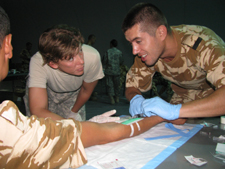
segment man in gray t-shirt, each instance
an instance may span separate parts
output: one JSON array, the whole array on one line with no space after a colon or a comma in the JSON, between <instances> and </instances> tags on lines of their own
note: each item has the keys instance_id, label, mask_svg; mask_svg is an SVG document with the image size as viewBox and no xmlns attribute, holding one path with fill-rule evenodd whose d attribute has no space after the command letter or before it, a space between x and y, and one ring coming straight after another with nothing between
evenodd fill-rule
<instances>
[{"instance_id":1,"label":"man in gray t-shirt","mask_svg":"<svg viewBox=\"0 0 225 169\"><path fill-rule=\"evenodd\" d=\"M53 119L58 120L64 118L73 118L80 121L86 120L85 109L84 105L89 98L94 89L97 84L98 80L104 77L99 52L91 46L85 45L83 43L83 38L80 32L76 28L58 26L50 29L41 35L39 41L39 51L31 59L30 63L29 78L27 82L27 87L26 94L24 97L26 107L27 115L33 114L39 117L50 117Z\"/></svg>"}]
</instances>

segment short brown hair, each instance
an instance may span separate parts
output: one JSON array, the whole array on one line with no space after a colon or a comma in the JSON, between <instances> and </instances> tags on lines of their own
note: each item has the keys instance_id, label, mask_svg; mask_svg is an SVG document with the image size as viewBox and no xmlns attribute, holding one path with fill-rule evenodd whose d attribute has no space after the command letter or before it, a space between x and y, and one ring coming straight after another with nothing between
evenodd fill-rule
<instances>
[{"instance_id":1,"label":"short brown hair","mask_svg":"<svg viewBox=\"0 0 225 169\"><path fill-rule=\"evenodd\" d=\"M124 33L129 29L133 27L134 25L139 23L141 26L141 31L146 32L153 36L155 35L155 32L157 28L161 25L165 25L168 33L171 33L171 29L167 22L166 18L164 15L157 7L150 3L139 3L132 7L126 16L122 24L122 30Z\"/></svg>"},{"instance_id":2,"label":"short brown hair","mask_svg":"<svg viewBox=\"0 0 225 169\"><path fill-rule=\"evenodd\" d=\"M38 47L44 61L44 64L51 62L57 63L59 60L68 59L72 58L76 53L79 46L84 43L84 39L79 30L79 29L65 25L57 25L51 28L50 28L43 33L42 34L39 39L39 45Z\"/></svg>"}]
</instances>

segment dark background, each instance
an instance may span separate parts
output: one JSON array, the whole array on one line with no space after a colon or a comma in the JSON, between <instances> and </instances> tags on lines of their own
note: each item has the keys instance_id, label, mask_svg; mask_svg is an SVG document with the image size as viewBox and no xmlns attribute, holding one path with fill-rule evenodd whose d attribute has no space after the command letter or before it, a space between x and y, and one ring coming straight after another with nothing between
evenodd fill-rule
<instances>
[{"instance_id":1,"label":"dark background","mask_svg":"<svg viewBox=\"0 0 225 169\"><path fill-rule=\"evenodd\" d=\"M109 41L114 38L118 40L118 47L124 54L125 63L129 68L133 62L132 50L130 44L126 41L122 31L121 30L121 25L124 17L130 8L135 4L142 1L134 0L57 0L0 0L0 5L5 9L9 16L11 21L11 28L13 36L14 57L11 62L14 63L20 63L19 54L24 47L25 49L25 43L29 41L33 44L32 53L33 55L37 50L38 39L41 33L49 27L56 24L66 24L77 27L81 30L86 42L89 34L95 34L97 38L94 47L99 51L102 56L109 47ZM215 31L221 38L225 40L225 0L151 0L142 2L151 2L160 8L166 16L170 25L189 24L203 25L208 27Z\"/></svg>"}]
</instances>

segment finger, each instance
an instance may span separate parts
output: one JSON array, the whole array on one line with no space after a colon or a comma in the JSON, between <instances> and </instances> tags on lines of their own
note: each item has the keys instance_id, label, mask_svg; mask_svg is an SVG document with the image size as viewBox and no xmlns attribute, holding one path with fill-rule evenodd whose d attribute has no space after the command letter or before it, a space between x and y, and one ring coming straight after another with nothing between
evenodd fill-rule
<instances>
[{"instance_id":1,"label":"finger","mask_svg":"<svg viewBox=\"0 0 225 169\"><path fill-rule=\"evenodd\" d=\"M102 119L99 123L113 122L121 120L120 119L120 117L110 117Z\"/></svg>"},{"instance_id":2,"label":"finger","mask_svg":"<svg viewBox=\"0 0 225 169\"><path fill-rule=\"evenodd\" d=\"M116 112L115 108L114 110L109 111L102 114L101 116L108 117L116 113Z\"/></svg>"}]
</instances>

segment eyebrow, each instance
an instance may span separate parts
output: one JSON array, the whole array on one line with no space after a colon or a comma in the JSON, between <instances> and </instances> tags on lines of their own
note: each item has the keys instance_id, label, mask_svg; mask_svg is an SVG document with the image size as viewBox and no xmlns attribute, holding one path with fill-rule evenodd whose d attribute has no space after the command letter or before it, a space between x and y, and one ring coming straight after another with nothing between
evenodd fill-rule
<instances>
[{"instance_id":1,"label":"eyebrow","mask_svg":"<svg viewBox=\"0 0 225 169\"><path fill-rule=\"evenodd\" d=\"M136 37L129 42L132 42L136 40L141 38L140 37Z\"/></svg>"}]
</instances>

